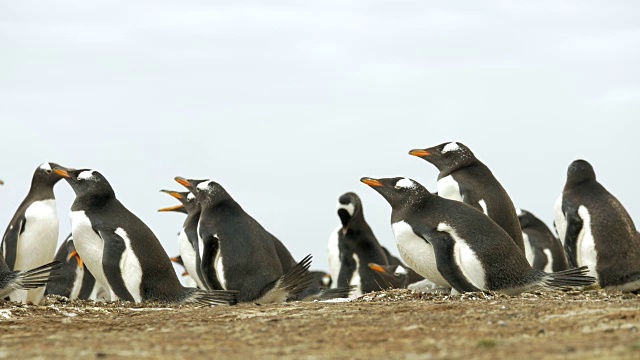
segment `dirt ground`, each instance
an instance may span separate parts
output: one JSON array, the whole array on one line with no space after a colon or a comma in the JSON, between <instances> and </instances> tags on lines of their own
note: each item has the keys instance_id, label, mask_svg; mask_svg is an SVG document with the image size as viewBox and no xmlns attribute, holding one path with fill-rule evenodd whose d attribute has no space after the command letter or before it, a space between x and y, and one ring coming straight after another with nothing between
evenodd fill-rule
<instances>
[{"instance_id":1,"label":"dirt ground","mask_svg":"<svg viewBox=\"0 0 640 360\"><path fill-rule=\"evenodd\" d=\"M513 358L589 359L593 358L640 359L640 296L601 291L532 293L515 297L493 294L467 294L460 296L437 294L417 294L403 289L370 294L351 302L316 302L261 306L253 304L208 308L157 304L99 303L76 301L50 297L46 306L29 306L0 302L0 358L170 358L305 359L396 358L400 359Z\"/></svg>"}]
</instances>

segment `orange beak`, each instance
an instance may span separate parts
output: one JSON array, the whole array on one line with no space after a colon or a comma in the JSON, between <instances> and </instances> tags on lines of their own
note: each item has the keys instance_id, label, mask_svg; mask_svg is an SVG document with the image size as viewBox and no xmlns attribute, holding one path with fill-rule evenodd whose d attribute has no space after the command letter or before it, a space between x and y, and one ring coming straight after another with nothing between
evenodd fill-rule
<instances>
[{"instance_id":1,"label":"orange beak","mask_svg":"<svg viewBox=\"0 0 640 360\"><path fill-rule=\"evenodd\" d=\"M59 175L66 178L70 178L71 177L66 170L59 169L55 169L54 172Z\"/></svg>"},{"instance_id":2,"label":"orange beak","mask_svg":"<svg viewBox=\"0 0 640 360\"><path fill-rule=\"evenodd\" d=\"M178 205L162 208L157 211L161 212L169 212L178 210L184 208L184 205L180 204L181 205Z\"/></svg>"},{"instance_id":3,"label":"orange beak","mask_svg":"<svg viewBox=\"0 0 640 360\"><path fill-rule=\"evenodd\" d=\"M368 178L362 178L361 181L362 182L370 186L375 187L380 187L385 186L379 181L374 179Z\"/></svg>"},{"instance_id":4,"label":"orange beak","mask_svg":"<svg viewBox=\"0 0 640 360\"><path fill-rule=\"evenodd\" d=\"M3 185L4 183L1 179L0 181L0 185Z\"/></svg>"},{"instance_id":5,"label":"orange beak","mask_svg":"<svg viewBox=\"0 0 640 360\"><path fill-rule=\"evenodd\" d=\"M178 257L174 257L170 258L171 261L174 262L178 262Z\"/></svg>"},{"instance_id":6,"label":"orange beak","mask_svg":"<svg viewBox=\"0 0 640 360\"><path fill-rule=\"evenodd\" d=\"M190 274L186 271L185 270L182 274L182 276L187 276Z\"/></svg>"},{"instance_id":7,"label":"orange beak","mask_svg":"<svg viewBox=\"0 0 640 360\"><path fill-rule=\"evenodd\" d=\"M429 152L430 151L418 149L414 149L409 152L410 155L418 157L428 156L432 154Z\"/></svg>"},{"instance_id":8,"label":"orange beak","mask_svg":"<svg viewBox=\"0 0 640 360\"><path fill-rule=\"evenodd\" d=\"M79 268L82 269L84 268L83 263L83 262L75 249L67 256L67 262L71 260L71 259L75 257Z\"/></svg>"},{"instance_id":9,"label":"orange beak","mask_svg":"<svg viewBox=\"0 0 640 360\"><path fill-rule=\"evenodd\" d=\"M180 184L188 188L191 188L191 184L184 178L178 176L173 179Z\"/></svg>"},{"instance_id":10,"label":"orange beak","mask_svg":"<svg viewBox=\"0 0 640 360\"><path fill-rule=\"evenodd\" d=\"M384 268L383 269L380 265L373 263L369 263L368 266L370 269L380 273L384 273L386 272Z\"/></svg>"}]
</instances>

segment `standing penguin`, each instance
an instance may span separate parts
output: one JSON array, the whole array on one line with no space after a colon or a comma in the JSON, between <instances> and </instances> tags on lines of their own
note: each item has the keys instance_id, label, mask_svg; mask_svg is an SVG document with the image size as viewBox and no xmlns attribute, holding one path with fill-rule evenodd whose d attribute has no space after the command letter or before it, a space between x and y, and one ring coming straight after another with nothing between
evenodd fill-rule
<instances>
[{"instance_id":1,"label":"standing penguin","mask_svg":"<svg viewBox=\"0 0 640 360\"><path fill-rule=\"evenodd\" d=\"M562 288L569 286L586 286L593 283L594 279L585 275L586 267L548 274L542 271L531 268L524 254L515 244L509 235L493 221L475 209L457 201L450 200L430 194L423 186L408 178L390 178L382 179L362 178L361 181L380 193L390 204L392 208L391 223L400 254L410 267L418 273L439 286L453 288L456 292L495 291L513 295L539 287Z\"/></svg>"},{"instance_id":2,"label":"standing penguin","mask_svg":"<svg viewBox=\"0 0 640 360\"><path fill-rule=\"evenodd\" d=\"M188 188L194 193L201 206L201 212L198 228L198 247L201 260L201 271L205 281L210 288L232 289L239 291L238 300L242 302L271 303L283 302L302 293L314 280L309 270L311 255L307 256L299 263L285 273L273 236L266 230L237 203L221 185L211 180L189 180L176 176L176 181Z\"/></svg>"},{"instance_id":3,"label":"standing penguin","mask_svg":"<svg viewBox=\"0 0 640 360\"><path fill-rule=\"evenodd\" d=\"M388 288L390 284L380 275L375 271L369 268L368 263L375 263L388 266L387 251L379 243L364 217L361 200L358 195L352 192L348 192L339 197L337 213L342 225L331 235L329 242L329 256L333 282L337 287L352 286L357 286L352 296L356 297L366 293Z\"/></svg>"},{"instance_id":4,"label":"standing penguin","mask_svg":"<svg viewBox=\"0 0 640 360\"><path fill-rule=\"evenodd\" d=\"M5 231L2 241L2 247L8 267L12 270L23 270L30 269L50 263L54 258L58 239L59 223L53 187L62 178L51 169L57 164L52 163L43 163L34 172L29 192L18 208ZM24 291L20 290L13 292L10 296L10 300L26 303L41 304L44 300L44 287Z\"/></svg>"},{"instance_id":5,"label":"standing penguin","mask_svg":"<svg viewBox=\"0 0 640 360\"><path fill-rule=\"evenodd\" d=\"M75 299L86 300L97 300L99 295L105 296L103 289L95 280L92 274L85 268L81 259L77 253L74 246L71 233L61 245L56 253L55 260L63 264L58 277L47 284L45 294L48 295L57 295L66 297L71 300Z\"/></svg>"},{"instance_id":6,"label":"standing penguin","mask_svg":"<svg viewBox=\"0 0 640 360\"><path fill-rule=\"evenodd\" d=\"M475 157L469 148L459 142L451 142L425 149L412 149L409 154L423 159L435 165L440 172L438 176L438 195L447 199L460 201L470 205L481 211L488 216L506 231L523 253L525 249L522 233L515 208L508 194L487 166Z\"/></svg>"},{"instance_id":7,"label":"standing penguin","mask_svg":"<svg viewBox=\"0 0 640 360\"><path fill-rule=\"evenodd\" d=\"M197 303L205 305L234 304L238 293L227 291L207 291L183 287L180 283L168 257L155 235L143 222L120 203L107 179L99 172L88 169L75 170L56 166L54 171L68 182L77 195L71 209L72 231L75 247L83 262L101 285L112 292L111 300L119 299L136 302L147 301L158 301L172 303Z\"/></svg>"},{"instance_id":8,"label":"standing penguin","mask_svg":"<svg viewBox=\"0 0 640 360\"><path fill-rule=\"evenodd\" d=\"M570 164L564 189L555 206L555 225L566 252L569 266L588 266L590 275L597 277L600 287L615 289L627 292L638 292L640 288L640 236L631 218L621 203L598 182L593 167L585 160L576 160Z\"/></svg>"},{"instance_id":9,"label":"standing penguin","mask_svg":"<svg viewBox=\"0 0 640 360\"><path fill-rule=\"evenodd\" d=\"M522 229L525 242L526 255L527 259L533 268L550 272L555 272L569 269L564 250L561 242L542 221L531 213L527 211L519 209L518 216Z\"/></svg>"},{"instance_id":10,"label":"standing penguin","mask_svg":"<svg viewBox=\"0 0 640 360\"><path fill-rule=\"evenodd\" d=\"M201 209L199 203L195 197L191 192L180 192L165 190L160 190L179 200L182 205L160 209L158 211L181 211L181 209L186 209L187 217L184 222L181 230L178 236L180 255L185 268L191 277L196 283L199 288L204 289L209 289L205 284L200 267L201 260L198 251L197 226L200 216Z\"/></svg>"}]
</instances>

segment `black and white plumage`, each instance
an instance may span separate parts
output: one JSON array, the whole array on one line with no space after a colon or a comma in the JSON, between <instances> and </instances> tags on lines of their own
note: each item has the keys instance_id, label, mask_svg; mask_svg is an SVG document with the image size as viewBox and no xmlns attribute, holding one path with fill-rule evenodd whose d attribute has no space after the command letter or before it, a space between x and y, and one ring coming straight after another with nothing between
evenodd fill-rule
<instances>
[{"instance_id":1,"label":"black and white plumage","mask_svg":"<svg viewBox=\"0 0 640 360\"><path fill-rule=\"evenodd\" d=\"M53 187L62 178L51 170L57 164L51 163L43 163L34 171L29 192L14 214L4 234L2 241L2 247L8 267L12 270L21 270L32 269L50 263L54 258L58 239L59 223ZM17 290L10 295L10 300L26 303L41 304L44 300L44 287L39 287L27 291Z\"/></svg>"},{"instance_id":2,"label":"black and white plumage","mask_svg":"<svg viewBox=\"0 0 640 360\"><path fill-rule=\"evenodd\" d=\"M192 193L188 191L184 192L171 191L167 190L160 190L179 200L182 205L159 209L159 211L176 211L180 212L185 211L187 215L182 228L178 235L179 251L184 266L190 276L196 283L198 288L205 289L210 289L206 285L201 272L200 264L201 260L199 256L197 233L197 225L199 220L201 209L200 204Z\"/></svg>"},{"instance_id":3,"label":"black and white plumage","mask_svg":"<svg viewBox=\"0 0 640 360\"><path fill-rule=\"evenodd\" d=\"M109 300L110 295L95 279L88 269L84 265L75 248L73 240L71 233L63 242L56 253L55 260L63 263L58 276L47 284L45 292L46 295L57 295L66 297L71 300L75 299L86 300Z\"/></svg>"},{"instance_id":4,"label":"black and white plumage","mask_svg":"<svg viewBox=\"0 0 640 360\"><path fill-rule=\"evenodd\" d=\"M311 257L307 256L300 262L292 266L281 260L284 254L281 243L273 241L275 237L266 230L237 203L221 185L211 180L189 180L176 176L176 181L188 188L195 195L201 206L201 211L198 227L198 247L201 260L201 271L206 284L211 288L220 289L231 289L239 291L238 300L242 302L271 303L279 303L298 296L313 283L313 278L309 271ZM290 268L285 272L285 266Z\"/></svg>"},{"instance_id":5,"label":"black and white plumage","mask_svg":"<svg viewBox=\"0 0 640 360\"><path fill-rule=\"evenodd\" d=\"M353 298L369 292L387 289L391 285L377 272L369 268L368 263L375 263L388 266L389 261L387 257L388 251L381 246L369 225L365 220L362 203L360 197L351 191L340 196L338 202L337 213L341 223L331 235L328 244L330 269L334 287L341 287L354 286L355 290L352 294Z\"/></svg>"},{"instance_id":6,"label":"black and white plumage","mask_svg":"<svg viewBox=\"0 0 640 360\"><path fill-rule=\"evenodd\" d=\"M506 231L520 249L525 251L522 233L513 202L506 191L487 166L475 157L472 151L462 143L456 142L449 142L425 149L412 149L409 154L423 159L435 165L440 172L438 176L438 195L444 198L463 202L481 211L488 216Z\"/></svg>"},{"instance_id":7,"label":"black and white plumage","mask_svg":"<svg viewBox=\"0 0 640 360\"><path fill-rule=\"evenodd\" d=\"M585 275L586 267L554 273L547 273L531 268L523 253L504 230L493 221L477 210L463 203L446 199L429 193L422 185L408 178L389 178L381 179L363 178L361 181L380 193L392 206L391 223L401 257L416 272L441 287L451 287L457 292L467 292L491 290L513 295L539 287L562 288L569 286L588 286L595 280Z\"/></svg>"},{"instance_id":8,"label":"black and white plumage","mask_svg":"<svg viewBox=\"0 0 640 360\"><path fill-rule=\"evenodd\" d=\"M618 199L609 192L597 180L593 167L586 160L576 160L569 165L565 186L555 205L555 225L565 250L569 266L588 266L590 275L597 278L599 285L603 288L616 289L627 292L636 292L640 290L640 237L632 219Z\"/></svg>"},{"instance_id":9,"label":"black and white plumage","mask_svg":"<svg viewBox=\"0 0 640 360\"><path fill-rule=\"evenodd\" d=\"M531 213L525 210L519 209L518 216L523 233L523 237L525 244L525 254L529 262L534 269L543 270L547 272L554 272L569 269L564 249L561 242L552 232L544 222Z\"/></svg>"},{"instance_id":10,"label":"black and white plumage","mask_svg":"<svg viewBox=\"0 0 640 360\"><path fill-rule=\"evenodd\" d=\"M141 220L122 205L108 181L101 173L90 169L81 169L77 170L59 167L53 170L68 182L76 194L71 210L72 231L75 248L86 266L101 285L111 291L111 300L120 299L133 302L156 301L171 303L196 303L206 305L232 304L236 302L237 291L208 291L183 287L180 283L168 257L155 235Z\"/></svg>"}]
</instances>

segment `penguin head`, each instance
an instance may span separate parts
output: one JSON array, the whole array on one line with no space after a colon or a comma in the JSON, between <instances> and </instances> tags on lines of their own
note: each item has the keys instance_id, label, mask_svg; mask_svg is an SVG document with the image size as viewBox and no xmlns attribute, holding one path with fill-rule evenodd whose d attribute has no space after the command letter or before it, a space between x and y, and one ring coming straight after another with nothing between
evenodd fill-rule
<instances>
[{"instance_id":1,"label":"penguin head","mask_svg":"<svg viewBox=\"0 0 640 360\"><path fill-rule=\"evenodd\" d=\"M340 196L337 206L337 213L342 223L343 227L346 227L354 216L361 213L361 207L362 209L361 201L358 195L352 192L348 192Z\"/></svg>"},{"instance_id":2,"label":"penguin head","mask_svg":"<svg viewBox=\"0 0 640 360\"><path fill-rule=\"evenodd\" d=\"M569 167L567 173L567 183L576 184L591 180L596 180L596 175L594 170L591 164L584 160L579 159L572 162Z\"/></svg>"},{"instance_id":3,"label":"penguin head","mask_svg":"<svg viewBox=\"0 0 640 360\"><path fill-rule=\"evenodd\" d=\"M53 168L53 171L67 181L74 191L77 197L86 196L115 197L115 194L111 186L105 177L97 171L90 169L76 169L66 168L59 165Z\"/></svg>"},{"instance_id":4,"label":"penguin head","mask_svg":"<svg viewBox=\"0 0 640 360\"><path fill-rule=\"evenodd\" d=\"M384 274L388 276L392 276L396 278L400 278L408 275L409 273L405 267L398 265L381 265L374 263L369 263L368 266L370 269L376 271L377 273Z\"/></svg>"},{"instance_id":5,"label":"penguin head","mask_svg":"<svg viewBox=\"0 0 640 360\"><path fill-rule=\"evenodd\" d=\"M476 158L468 147L459 142L447 142L436 146L424 149L414 149L408 152L410 155L419 157L431 163L441 171L455 168L469 164Z\"/></svg>"},{"instance_id":6,"label":"penguin head","mask_svg":"<svg viewBox=\"0 0 640 360\"><path fill-rule=\"evenodd\" d=\"M162 208L157 211L161 212L178 212L187 213L195 208L197 202L194 195L188 191L182 192L167 190L161 190L161 192L168 194L173 197L179 200L182 203L179 205Z\"/></svg>"},{"instance_id":7,"label":"penguin head","mask_svg":"<svg viewBox=\"0 0 640 360\"><path fill-rule=\"evenodd\" d=\"M517 209L517 214L520 224L521 228L524 228L532 225L534 219L535 219L534 215L527 211L522 209Z\"/></svg>"},{"instance_id":8,"label":"penguin head","mask_svg":"<svg viewBox=\"0 0 640 360\"><path fill-rule=\"evenodd\" d=\"M40 165L34 172L32 180L32 187L34 186L53 187L62 177L54 172L53 169L59 165L49 162L45 162Z\"/></svg>"},{"instance_id":9,"label":"penguin head","mask_svg":"<svg viewBox=\"0 0 640 360\"><path fill-rule=\"evenodd\" d=\"M182 177L176 177L175 180L179 183L187 188L195 197L198 202L203 205L207 205L215 203L230 197L224 188L218 183L212 180L208 180L206 179L202 180L186 179Z\"/></svg>"},{"instance_id":10,"label":"penguin head","mask_svg":"<svg viewBox=\"0 0 640 360\"><path fill-rule=\"evenodd\" d=\"M376 179L367 177L363 177L360 181L368 185L382 195L390 204L392 208L401 207L404 205L410 205L416 203L418 199L434 196L429 191L416 181L411 179L402 177L388 178L382 178Z\"/></svg>"}]
</instances>

